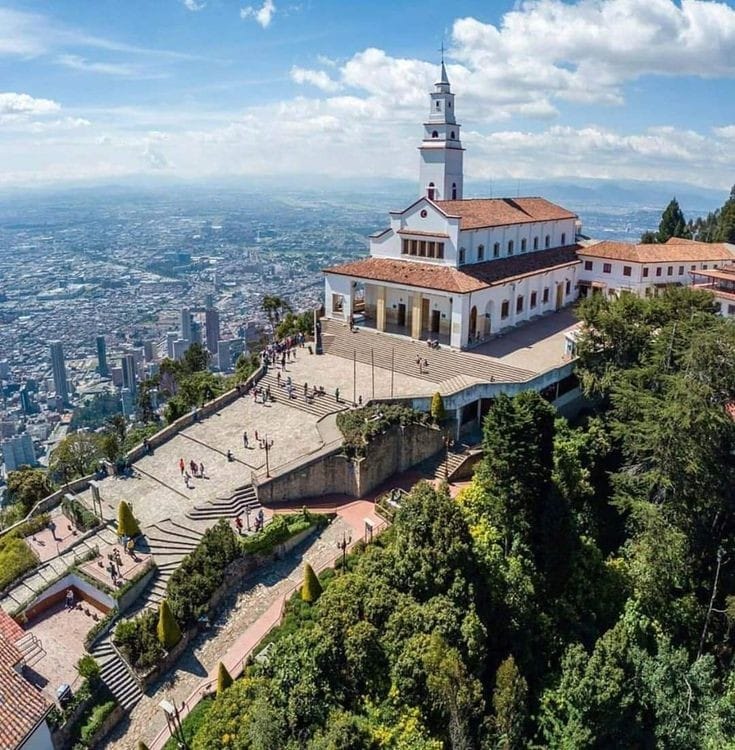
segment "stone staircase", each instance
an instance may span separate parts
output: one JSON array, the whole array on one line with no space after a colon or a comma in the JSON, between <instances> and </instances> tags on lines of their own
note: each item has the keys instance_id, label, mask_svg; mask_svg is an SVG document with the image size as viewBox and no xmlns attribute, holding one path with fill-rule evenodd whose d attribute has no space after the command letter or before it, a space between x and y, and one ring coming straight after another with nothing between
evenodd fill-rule
<instances>
[{"instance_id":1,"label":"stone staircase","mask_svg":"<svg viewBox=\"0 0 735 750\"><path fill-rule=\"evenodd\" d=\"M333 392L326 391L324 395L315 396L306 401L303 394L303 383L292 382L294 389L294 398L290 398L284 385L289 374L282 375L281 380L282 385L278 384L277 370L269 369L268 373L259 381L258 386L265 387L270 386L272 399L315 416L320 419L332 413L347 409L348 405L343 399L337 403ZM314 384L309 384L310 391Z\"/></svg>"},{"instance_id":2,"label":"stone staircase","mask_svg":"<svg viewBox=\"0 0 735 750\"><path fill-rule=\"evenodd\" d=\"M128 712L136 705L142 696L142 691L137 681L124 662L113 648L110 635L108 634L93 646L90 652L100 666L101 678L123 709Z\"/></svg>"},{"instance_id":3,"label":"stone staircase","mask_svg":"<svg viewBox=\"0 0 735 750\"><path fill-rule=\"evenodd\" d=\"M150 551L156 560L158 571L152 585L147 592L144 607L156 606L165 596L168 581L185 556L194 550L199 543L204 533L195 523L184 524L170 519L166 519L146 528L146 537Z\"/></svg>"},{"instance_id":4,"label":"stone staircase","mask_svg":"<svg viewBox=\"0 0 735 750\"><path fill-rule=\"evenodd\" d=\"M454 474L461 466L479 446L470 446L466 444L457 444L450 448L447 459L445 456L445 451L442 450L425 460L419 465L418 470L432 479L441 481L447 478L451 481Z\"/></svg>"},{"instance_id":5,"label":"stone staircase","mask_svg":"<svg viewBox=\"0 0 735 750\"><path fill-rule=\"evenodd\" d=\"M394 372L434 383L443 383L459 376L463 376L482 382L524 382L536 376L534 372L506 365L496 359L487 356L453 350L444 345L438 349L430 349L426 343L362 328L352 333L347 325L326 318L321 320L325 353L352 359L355 355L358 362L370 365L372 356L375 366L390 371L392 362ZM417 355L429 362L420 374L416 361ZM457 380L455 390L464 386Z\"/></svg>"},{"instance_id":6,"label":"stone staircase","mask_svg":"<svg viewBox=\"0 0 735 750\"><path fill-rule=\"evenodd\" d=\"M262 506L258 500L256 490L251 483L238 488L227 498L217 499L208 503L196 506L186 514L187 518L197 521L207 521L211 523L222 518L234 518L245 513L246 509L250 511L252 519Z\"/></svg>"}]
</instances>

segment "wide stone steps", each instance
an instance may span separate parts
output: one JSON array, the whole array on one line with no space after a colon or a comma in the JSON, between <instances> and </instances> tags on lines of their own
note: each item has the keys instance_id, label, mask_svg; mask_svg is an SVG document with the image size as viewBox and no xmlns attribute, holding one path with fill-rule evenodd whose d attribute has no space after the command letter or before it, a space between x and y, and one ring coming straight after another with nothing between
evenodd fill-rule
<instances>
[{"instance_id":1,"label":"wide stone steps","mask_svg":"<svg viewBox=\"0 0 735 750\"><path fill-rule=\"evenodd\" d=\"M373 360L375 366L390 370L392 364L394 372L435 383L440 383L462 374L483 382L524 382L536 376L534 372L506 365L492 358L466 352L459 352L444 346L439 349L431 349L425 343L364 329L352 333L346 325L327 319L322 319L322 330L330 336L324 338L324 349L326 353L350 359L355 355L358 362L369 365ZM417 356L428 362L428 366L420 373L416 360Z\"/></svg>"},{"instance_id":2,"label":"wide stone steps","mask_svg":"<svg viewBox=\"0 0 735 750\"><path fill-rule=\"evenodd\" d=\"M129 711L135 706L142 696L142 691L137 681L124 662L113 648L109 634L92 647L90 653L97 661L100 667L100 675L102 680L125 711Z\"/></svg>"},{"instance_id":3,"label":"wide stone steps","mask_svg":"<svg viewBox=\"0 0 735 750\"><path fill-rule=\"evenodd\" d=\"M453 475L456 471L470 455L470 446L462 444L449 449L448 458L443 450L435 454L420 464L419 470L436 480L443 480L447 478L451 479Z\"/></svg>"},{"instance_id":4,"label":"wide stone steps","mask_svg":"<svg viewBox=\"0 0 735 750\"><path fill-rule=\"evenodd\" d=\"M187 513L187 517L194 520L216 520L220 518L234 518L244 513L247 509L252 513L258 511L261 506L258 500L255 488L251 484L238 489L228 498L218 499L202 505L196 506Z\"/></svg>"},{"instance_id":5,"label":"wide stone steps","mask_svg":"<svg viewBox=\"0 0 735 750\"><path fill-rule=\"evenodd\" d=\"M268 373L259 381L259 385L263 387L270 386L272 399L278 403L282 403L320 418L324 417L332 413L346 409L348 405L342 400L338 404L333 392L326 391L327 386L323 383L317 385L325 385L325 394L315 396L305 401L303 391L303 383L292 382L294 389L294 398L290 398L285 387L287 375L281 377L281 385L278 384L277 370L269 369ZM309 390L313 389L313 384L309 384Z\"/></svg>"}]
</instances>

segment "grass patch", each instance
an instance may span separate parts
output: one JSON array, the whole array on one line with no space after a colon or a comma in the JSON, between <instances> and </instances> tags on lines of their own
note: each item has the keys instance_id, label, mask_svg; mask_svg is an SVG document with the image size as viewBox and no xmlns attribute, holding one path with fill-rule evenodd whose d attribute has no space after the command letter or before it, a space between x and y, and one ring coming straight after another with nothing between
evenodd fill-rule
<instances>
[{"instance_id":1,"label":"grass patch","mask_svg":"<svg viewBox=\"0 0 735 750\"><path fill-rule=\"evenodd\" d=\"M269 553L278 545L283 543L312 526L323 527L329 522L329 517L322 514L315 514L305 510L301 513L276 515L263 530L241 540L241 544L244 551L252 554Z\"/></svg>"},{"instance_id":2,"label":"grass patch","mask_svg":"<svg viewBox=\"0 0 735 750\"><path fill-rule=\"evenodd\" d=\"M0 591L37 565L39 561L36 555L14 531L0 538Z\"/></svg>"},{"instance_id":3,"label":"grass patch","mask_svg":"<svg viewBox=\"0 0 735 750\"><path fill-rule=\"evenodd\" d=\"M183 730L187 745L190 747L194 737L200 727L205 721L209 712L213 706L214 700L211 696L201 700L182 721ZM164 746L163 750L177 750L178 746L174 738L169 738Z\"/></svg>"}]
</instances>

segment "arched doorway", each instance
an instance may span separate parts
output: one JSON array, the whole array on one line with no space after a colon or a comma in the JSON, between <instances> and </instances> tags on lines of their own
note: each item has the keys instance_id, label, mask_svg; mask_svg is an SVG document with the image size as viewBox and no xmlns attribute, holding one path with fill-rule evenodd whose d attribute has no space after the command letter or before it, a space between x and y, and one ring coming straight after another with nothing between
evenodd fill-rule
<instances>
[{"instance_id":1,"label":"arched doorway","mask_svg":"<svg viewBox=\"0 0 735 750\"><path fill-rule=\"evenodd\" d=\"M434 182L430 182L428 186L427 192L427 196L429 200L434 200L435 196L435 186Z\"/></svg>"},{"instance_id":2,"label":"arched doorway","mask_svg":"<svg viewBox=\"0 0 735 750\"><path fill-rule=\"evenodd\" d=\"M476 306L472 306L470 314L469 327L469 341L472 342L476 339L477 329L477 310Z\"/></svg>"}]
</instances>

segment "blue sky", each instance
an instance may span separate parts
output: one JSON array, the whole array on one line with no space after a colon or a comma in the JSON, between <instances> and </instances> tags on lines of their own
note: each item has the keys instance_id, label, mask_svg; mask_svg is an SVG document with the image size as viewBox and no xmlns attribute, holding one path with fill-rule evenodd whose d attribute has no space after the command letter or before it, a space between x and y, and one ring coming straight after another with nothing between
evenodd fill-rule
<instances>
[{"instance_id":1,"label":"blue sky","mask_svg":"<svg viewBox=\"0 0 735 750\"><path fill-rule=\"evenodd\" d=\"M443 39L464 137L467 179L603 177L670 180L724 188L735 181L735 7L706 0L626 0L501 2L282 0L61 0L0 2L0 185L77 180L106 180L152 174L192 179L239 175L322 175L415 178L417 170L416 150Z\"/></svg>"}]
</instances>

